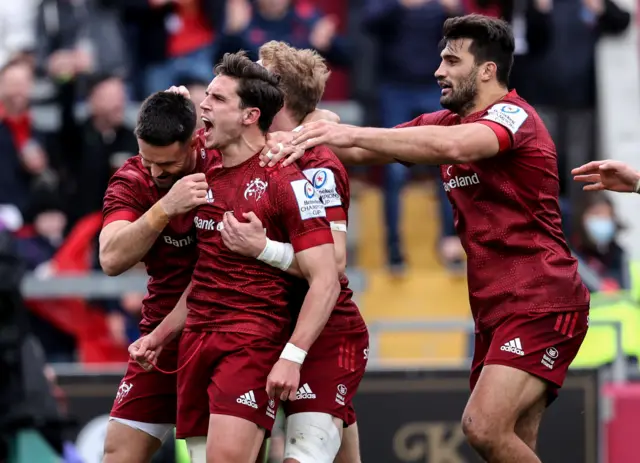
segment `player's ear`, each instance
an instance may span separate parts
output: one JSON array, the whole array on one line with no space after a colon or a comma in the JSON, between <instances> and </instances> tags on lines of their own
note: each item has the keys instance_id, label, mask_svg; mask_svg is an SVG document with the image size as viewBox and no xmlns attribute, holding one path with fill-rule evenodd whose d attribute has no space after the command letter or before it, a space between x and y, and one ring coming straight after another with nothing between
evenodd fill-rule
<instances>
[{"instance_id":1,"label":"player's ear","mask_svg":"<svg viewBox=\"0 0 640 463\"><path fill-rule=\"evenodd\" d=\"M497 65L493 62L489 61L481 65L479 74L482 81L485 82L489 81L494 78L497 72Z\"/></svg>"},{"instance_id":2,"label":"player's ear","mask_svg":"<svg viewBox=\"0 0 640 463\"><path fill-rule=\"evenodd\" d=\"M252 125L257 123L260 117L260 110L257 108L247 108L244 112L243 119L243 123L246 125Z\"/></svg>"}]
</instances>

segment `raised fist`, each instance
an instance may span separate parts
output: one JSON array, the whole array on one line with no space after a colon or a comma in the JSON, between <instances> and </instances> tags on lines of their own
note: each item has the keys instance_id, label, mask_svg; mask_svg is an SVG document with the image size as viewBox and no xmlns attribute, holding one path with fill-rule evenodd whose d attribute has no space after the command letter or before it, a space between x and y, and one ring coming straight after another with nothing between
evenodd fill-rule
<instances>
[{"instance_id":1,"label":"raised fist","mask_svg":"<svg viewBox=\"0 0 640 463\"><path fill-rule=\"evenodd\" d=\"M167 215L171 218L189 211L200 205L207 203L207 192L209 188L204 172L195 174L187 175L176 182L169 191L160 201L160 203Z\"/></svg>"}]
</instances>

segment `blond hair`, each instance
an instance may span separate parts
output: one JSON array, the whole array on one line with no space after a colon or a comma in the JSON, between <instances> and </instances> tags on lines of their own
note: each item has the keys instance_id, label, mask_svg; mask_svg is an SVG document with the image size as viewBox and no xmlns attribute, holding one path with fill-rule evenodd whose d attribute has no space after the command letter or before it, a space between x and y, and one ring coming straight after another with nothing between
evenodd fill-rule
<instances>
[{"instance_id":1,"label":"blond hair","mask_svg":"<svg viewBox=\"0 0 640 463\"><path fill-rule=\"evenodd\" d=\"M285 95L285 103L294 116L301 122L310 113L314 111L323 96L325 86L330 74L324 59L316 51L309 49L297 49L282 41L270 41L260 47L259 56L263 66L280 76L280 86Z\"/></svg>"}]
</instances>

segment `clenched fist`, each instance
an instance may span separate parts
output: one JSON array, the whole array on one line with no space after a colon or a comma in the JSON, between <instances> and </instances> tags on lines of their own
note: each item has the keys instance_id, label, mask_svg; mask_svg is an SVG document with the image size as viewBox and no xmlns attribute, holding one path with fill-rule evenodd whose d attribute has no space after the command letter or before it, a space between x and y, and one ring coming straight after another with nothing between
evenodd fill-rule
<instances>
[{"instance_id":1,"label":"clenched fist","mask_svg":"<svg viewBox=\"0 0 640 463\"><path fill-rule=\"evenodd\" d=\"M207 192L209 188L204 172L195 174L187 175L176 182L169 191L160 201L160 203L167 215L171 218L189 211L200 205L207 203Z\"/></svg>"},{"instance_id":2,"label":"clenched fist","mask_svg":"<svg viewBox=\"0 0 640 463\"><path fill-rule=\"evenodd\" d=\"M152 334L141 337L129 346L128 351L131 358L147 371L150 371L156 363L160 354L162 351L163 347L159 341Z\"/></svg>"}]
</instances>

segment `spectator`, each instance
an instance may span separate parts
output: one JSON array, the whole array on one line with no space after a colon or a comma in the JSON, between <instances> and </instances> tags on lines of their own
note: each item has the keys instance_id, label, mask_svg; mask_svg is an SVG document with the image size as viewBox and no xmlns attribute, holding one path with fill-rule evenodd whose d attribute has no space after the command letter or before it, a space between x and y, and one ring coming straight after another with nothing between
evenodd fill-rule
<instances>
[{"instance_id":1,"label":"spectator","mask_svg":"<svg viewBox=\"0 0 640 463\"><path fill-rule=\"evenodd\" d=\"M30 108L30 98L33 88L33 70L31 64L25 60L14 60L0 70L0 162L2 166L0 170L0 204L7 204L15 206L23 216L29 206L33 190L40 187L45 188L49 185L50 175L48 171L48 157L43 148L41 142L42 136L35 131L31 125Z\"/></svg>"},{"instance_id":2,"label":"spectator","mask_svg":"<svg viewBox=\"0 0 640 463\"><path fill-rule=\"evenodd\" d=\"M619 34L627 28L630 22L630 14L620 8L612 0L554 0L551 15L553 45L543 53L528 56L526 60L518 62L525 77L519 80L519 93L537 108L556 144L562 193L573 207L577 207L582 194L581 185L572 181L570 172L571 168L595 159L596 134L595 117L596 98L595 51L599 38L606 34Z\"/></svg>"},{"instance_id":3,"label":"spectator","mask_svg":"<svg viewBox=\"0 0 640 463\"><path fill-rule=\"evenodd\" d=\"M37 32L38 41L37 54L37 61L39 69L59 83L71 81L84 74L109 72L114 73L124 73L126 66L121 26L115 10L104 7L102 0L42 0L38 9Z\"/></svg>"},{"instance_id":4,"label":"spectator","mask_svg":"<svg viewBox=\"0 0 640 463\"><path fill-rule=\"evenodd\" d=\"M107 322L112 338L117 342L123 346L127 346L136 340L140 337L140 332L138 326L141 315L142 301L144 297L144 293L130 292L122 295L121 300L112 300L106 301L103 305L107 313Z\"/></svg>"},{"instance_id":5,"label":"spectator","mask_svg":"<svg viewBox=\"0 0 640 463\"><path fill-rule=\"evenodd\" d=\"M131 128L125 124L125 110L127 101L124 81L119 76L106 74L93 76L89 81L88 115L85 120L78 122L75 117L75 103L74 94L71 88L64 86L61 94L63 121L58 143L58 162L61 170L65 173L67 193L70 197L69 205L72 209L68 210L71 223L75 223L80 218L89 213L101 210L103 197L110 177L126 159L136 154L138 149L136 139Z\"/></svg>"},{"instance_id":6,"label":"spectator","mask_svg":"<svg viewBox=\"0 0 640 463\"><path fill-rule=\"evenodd\" d=\"M392 127L412 119L422 113L440 111L440 89L434 75L440 63L439 46L443 22L450 16L459 12L459 0L373 0L368 3L363 27L376 39L378 54L378 67L381 122L386 127ZM384 192L384 209L388 265L393 274L404 271L404 257L399 228L401 213L401 191L409 176L409 169L401 164L385 165ZM443 263L453 270L459 269L464 264L464 253L453 224L453 210L439 181L437 187L441 226L439 250ZM439 169L432 169L433 174L439 179Z\"/></svg>"},{"instance_id":7,"label":"spectator","mask_svg":"<svg viewBox=\"0 0 640 463\"><path fill-rule=\"evenodd\" d=\"M290 0L255 0L254 6L247 0L229 0L224 33L224 41L220 43L221 52L234 52L241 49L248 51L253 60L258 60L258 48L264 43L273 40L284 41L297 48L313 48L323 55L331 65L346 66L350 63L351 56L344 38L339 36L337 18L324 15L307 0L298 1L294 3Z\"/></svg>"},{"instance_id":8,"label":"spectator","mask_svg":"<svg viewBox=\"0 0 640 463\"><path fill-rule=\"evenodd\" d=\"M39 276L46 277L51 275L50 262L63 242L64 234L67 224L67 219L60 201L50 195L46 194L33 204L26 220L34 225L24 228L19 232L17 242L17 250L28 270L33 271Z\"/></svg>"},{"instance_id":9,"label":"spectator","mask_svg":"<svg viewBox=\"0 0 640 463\"><path fill-rule=\"evenodd\" d=\"M592 292L601 291L614 291L630 288L629 273L629 263L624 251L617 242L617 236L622 227L615 214L613 203L605 193L584 195L584 203L580 211L576 214L577 222L575 226L576 234L573 245L575 252L581 263L595 278L585 278L585 283Z\"/></svg>"},{"instance_id":10,"label":"spectator","mask_svg":"<svg viewBox=\"0 0 640 463\"><path fill-rule=\"evenodd\" d=\"M134 94L139 100L154 92L163 90L177 83L179 75L189 74L203 80L210 80L213 74L212 70L216 53L215 46L219 29L224 20L226 0L103 0L109 4L118 7L124 21L126 29L127 43L131 45L129 49L133 83L137 90Z\"/></svg>"}]
</instances>

